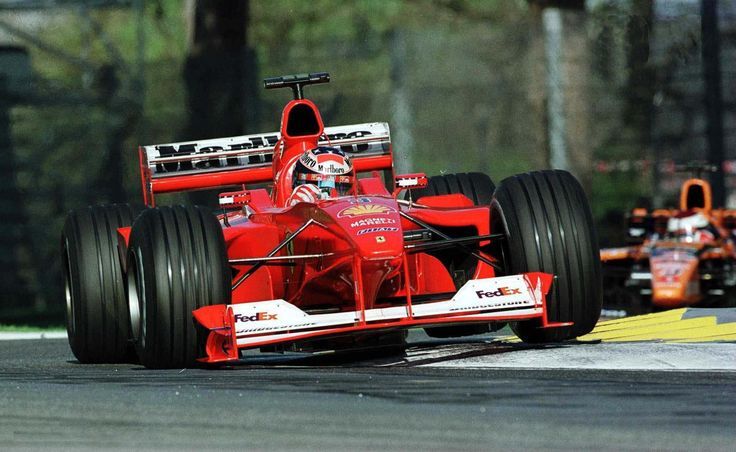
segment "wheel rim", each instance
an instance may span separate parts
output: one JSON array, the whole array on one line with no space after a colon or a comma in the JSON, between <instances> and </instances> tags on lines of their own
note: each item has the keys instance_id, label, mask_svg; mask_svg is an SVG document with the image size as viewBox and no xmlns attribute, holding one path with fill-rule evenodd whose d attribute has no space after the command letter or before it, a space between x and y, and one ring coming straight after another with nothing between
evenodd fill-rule
<instances>
[{"instance_id":1,"label":"wheel rim","mask_svg":"<svg viewBox=\"0 0 736 452\"><path fill-rule=\"evenodd\" d=\"M136 250L133 254L133 262L128 271L127 281L128 289L128 302L132 336L135 341L139 342L142 347L145 347L146 335L146 306L145 283L142 277L143 273L142 262L140 255L140 250Z\"/></svg>"},{"instance_id":2,"label":"wheel rim","mask_svg":"<svg viewBox=\"0 0 736 452\"><path fill-rule=\"evenodd\" d=\"M73 303L73 294L71 284L71 264L68 251L68 244L65 242L64 253L64 259L65 263L64 270L64 281L65 301L66 307L67 329L70 336L74 336L76 333L76 318Z\"/></svg>"}]
</instances>

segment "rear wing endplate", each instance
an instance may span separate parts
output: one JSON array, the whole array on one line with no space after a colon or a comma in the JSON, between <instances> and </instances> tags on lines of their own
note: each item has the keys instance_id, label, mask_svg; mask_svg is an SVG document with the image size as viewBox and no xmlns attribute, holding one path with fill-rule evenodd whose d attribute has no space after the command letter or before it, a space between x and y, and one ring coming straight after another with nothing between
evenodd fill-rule
<instances>
[{"instance_id":1,"label":"rear wing endplate","mask_svg":"<svg viewBox=\"0 0 736 452\"><path fill-rule=\"evenodd\" d=\"M140 168L144 201L147 205L153 205L154 194L236 185L273 182L272 160L275 148L280 145L280 133L275 132L205 140L144 146L139 147ZM367 123L353 125L326 127L318 144L338 147L350 156L357 172L388 169L392 168L390 133L388 123Z\"/></svg>"}]
</instances>

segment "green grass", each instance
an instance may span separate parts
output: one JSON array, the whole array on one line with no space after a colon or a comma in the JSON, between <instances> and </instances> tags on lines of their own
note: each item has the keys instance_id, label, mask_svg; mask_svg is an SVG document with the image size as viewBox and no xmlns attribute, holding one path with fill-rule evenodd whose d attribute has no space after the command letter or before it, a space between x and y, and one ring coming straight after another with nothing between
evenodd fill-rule
<instances>
[{"instance_id":1,"label":"green grass","mask_svg":"<svg viewBox=\"0 0 736 452\"><path fill-rule=\"evenodd\" d=\"M65 327L62 325L52 325L41 327L37 326L19 325L12 325L0 324L0 332L10 333L29 332L60 332L65 330Z\"/></svg>"}]
</instances>

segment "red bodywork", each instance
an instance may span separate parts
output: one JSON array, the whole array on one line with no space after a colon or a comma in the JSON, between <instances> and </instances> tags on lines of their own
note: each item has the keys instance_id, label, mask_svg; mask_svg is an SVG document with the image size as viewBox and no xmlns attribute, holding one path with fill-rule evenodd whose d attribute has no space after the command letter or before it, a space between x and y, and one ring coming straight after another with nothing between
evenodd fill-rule
<instances>
[{"instance_id":1,"label":"red bodywork","mask_svg":"<svg viewBox=\"0 0 736 452\"><path fill-rule=\"evenodd\" d=\"M412 203L396 200L401 188L419 188L428 182L423 174L397 176L396 187L387 188L383 178L394 169L388 133L382 138L362 132L326 134L317 106L307 99L289 101L283 112L280 133L262 137L263 147L228 144L238 142L237 138L202 143L193 152L180 152L190 144L164 145L139 149L144 203L153 207L157 193L240 185L244 189L221 194L221 205L231 210L220 217L233 276L231 305L216 305L194 311L196 320L211 331L205 361L214 362L238 359L238 349L324 336L425 325L516 320L539 318L542 327L566 326L571 323L548 323L543 299L552 282L552 275L534 273L523 275L529 290L541 295L533 309L506 315L502 312L484 315L481 310L415 317L413 301L449 300L458 290L454 278L441 258L431 252L414 251L405 236L427 224L454 237L491 235L490 206L475 206L467 197L458 194L420 198ZM357 175L353 195L335 199L285 206L292 189L291 171L298 156L319 144L333 144L353 151L351 156ZM276 337L263 333L240 343L236 335L234 306L268 300L285 300L307 313L356 314L350 322L280 334ZM471 244L484 261L479 259L465 279L494 278L496 258L486 251L490 237ZM259 165L239 167L234 163L260 155ZM376 145L365 140L383 139L380 152L361 153ZM250 316L257 322L277 315L259 311ZM272 184L270 188L245 189L246 184ZM263 158L266 143L270 146L272 159Z\"/></svg>"}]
</instances>

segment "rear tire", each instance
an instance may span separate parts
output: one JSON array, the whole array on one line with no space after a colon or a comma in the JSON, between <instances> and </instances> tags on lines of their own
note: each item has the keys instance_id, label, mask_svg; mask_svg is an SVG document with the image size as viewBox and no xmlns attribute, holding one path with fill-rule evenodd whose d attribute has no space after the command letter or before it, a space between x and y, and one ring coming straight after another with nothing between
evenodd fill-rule
<instances>
[{"instance_id":1,"label":"rear tire","mask_svg":"<svg viewBox=\"0 0 736 452\"><path fill-rule=\"evenodd\" d=\"M63 227L61 245L68 340L73 353L80 363L114 363L129 362L135 359L135 354L130 338L130 328L122 265L118 245L118 228L130 226L137 212L128 205L116 204L115 205L93 206L70 212Z\"/></svg>"},{"instance_id":2,"label":"rear tire","mask_svg":"<svg viewBox=\"0 0 736 452\"><path fill-rule=\"evenodd\" d=\"M429 178L427 188L412 190L412 196L415 201L421 197L453 194L461 194L467 196L476 206L487 206L491 203L495 186L490 177L484 173L474 172L433 176ZM429 336L435 338L446 338L468 336L486 333L498 329L489 324L475 324L471 325L448 326L424 328L425 333ZM469 256L466 261L470 264L475 263L475 258Z\"/></svg>"},{"instance_id":3,"label":"rear tire","mask_svg":"<svg viewBox=\"0 0 736 452\"><path fill-rule=\"evenodd\" d=\"M536 319L511 324L513 330L524 342L558 342L589 333L595 325L600 315L602 302L601 267L598 243L587 198L578 181L568 172L556 170L533 172L510 177L502 181L495 191L492 207L493 231L506 231L506 240L502 252L506 274L541 271L556 275L547 299L548 319L553 322L574 322L574 326L558 328L540 329L540 321Z\"/></svg>"},{"instance_id":4,"label":"rear tire","mask_svg":"<svg viewBox=\"0 0 736 452\"><path fill-rule=\"evenodd\" d=\"M216 218L205 207L173 206L146 210L136 220L132 229L128 254L128 268L127 279L131 325L137 353L143 365L150 368L180 368L197 365L196 359L204 356L204 343L208 332L196 325L191 312L201 307L214 304L229 304L231 297L231 277L222 230Z\"/></svg>"}]
</instances>

